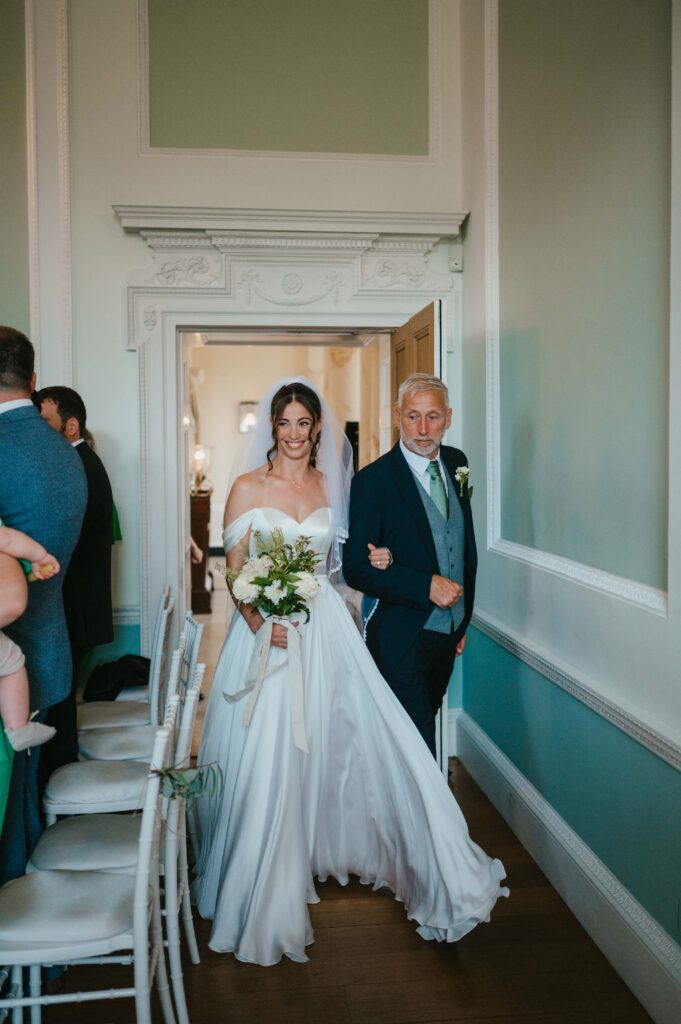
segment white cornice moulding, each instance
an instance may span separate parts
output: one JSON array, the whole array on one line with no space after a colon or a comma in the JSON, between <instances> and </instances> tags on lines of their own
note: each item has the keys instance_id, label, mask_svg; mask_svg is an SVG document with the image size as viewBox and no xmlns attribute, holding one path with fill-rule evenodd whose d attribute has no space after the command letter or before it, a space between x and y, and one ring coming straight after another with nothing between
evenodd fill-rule
<instances>
[{"instance_id":1,"label":"white cornice moulding","mask_svg":"<svg viewBox=\"0 0 681 1024\"><path fill-rule=\"evenodd\" d=\"M643 721L630 711L599 694L590 681L570 670L543 647L530 641L485 612L475 611L472 620L472 625L534 670L581 702L677 770L681 770L681 744Z\"/></svg>"},{"instance_id":2,"label":"white cornice moulding","mask_svg":"<svg viewBox=\"0 0 681 1024\"><path fill-rule=\"evenodd\" d=\"M248 232L286 233L305 232L394 235L403 236L435 236L445 239L458 237L468 212L405 212L251 209L178 206L135 205L114 205L114 210L126 232L135 233L159 231Z\"/></svg>"}]
</instances>

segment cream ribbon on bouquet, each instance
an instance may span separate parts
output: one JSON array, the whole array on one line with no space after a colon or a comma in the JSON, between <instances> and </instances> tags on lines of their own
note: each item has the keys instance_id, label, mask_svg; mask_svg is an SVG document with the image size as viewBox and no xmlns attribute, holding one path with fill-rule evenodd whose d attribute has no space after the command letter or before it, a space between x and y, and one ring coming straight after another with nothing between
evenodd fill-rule
<instances>
[{"instance_id":1,"label":"cream ribbon on bouquet","mask_svg":"<svg viewBox=\"0 0 681 1024\"><path fill-rule=\"evenodd\" d=\"M246 677L246 687L234 694L223 693L223 697L230 703L235 703L250 694L243 716L243 723L246 728L250 725L255 705L260 694L267 667L267 663L271 646L273 624L279 624L288 631L288 674L291 717L294 745L305 753L309 752L306 739L304 715L304 699L300 635L294 625L286 618L270 616L256 634L256 643Z\"/></svg>"}]
</instances>

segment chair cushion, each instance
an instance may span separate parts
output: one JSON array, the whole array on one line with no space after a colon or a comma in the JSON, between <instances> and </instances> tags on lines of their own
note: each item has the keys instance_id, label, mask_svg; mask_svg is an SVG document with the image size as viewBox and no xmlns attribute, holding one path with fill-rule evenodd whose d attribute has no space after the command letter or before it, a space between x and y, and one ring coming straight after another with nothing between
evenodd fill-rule
<instances>
[{"instance_id":1,"label":"chair cushion","mask_svg":"<svg viewBox=\"0 0 681 1024\"><path fill-rule=\"evenodd\" d=\"M79 755L88 760L122 760L129 759L150 760L157 727L149 725L132 727L105 729L92 729L79 735Z\"/></svg>"},{"instance_id":2,"label":"chair cushion","mask_svg":"<svg viewBox=\"0 0 681 1024\"><path fill-rule=\"evenodd\" d=\"M116 699L116 702L149 702L149 686L130 685L121 690Z\"/></svg>"},{"instance_id":3,"label":"chair cushion","mask_svg":"<svg viewBox=\"0 0 681 1024\"><path fill-rule=\"evenodd\" d=\"M50 871L31 874L12 880L0 889L0 943L30 943L55 941L60 943L93 941L132 931L135 876L94 872Z\"/></svg>"},{"instance_id":4,"label":"chair cushion","mask_svg":"<svg viewBox=\"0 0 681 1024\"><path fill-rule=\"evenodd\" d=\"M150 707L148 703L136 700L125 701L102 701L78 704L78 731L85 731L102 728L144 725L150 723Z\"/></svg>"},{"instance_id":5,"label":"chair cushion","mask_svg":"<svg viewBox=\"0 0 681 1024\"><path fill-rule=\"evenodd\" d=\"M57 770L50 776L45 791L45 804L53 803L62 805L69 804L75 808L79 805L131 802L136 806L142 806L144 790L149 770L148 765L135 761L114 761L110 762L80 761L65 765Z\"/></svg>"},{"instance_id":6,"label":"chair cushion","mask_svg":"<svg viewBox=\"0 0 681 1024\"><path fill-rule=\"evenodd\" d=\"M39 870L112 871L134 871L136 867L141 820L141 815L131 814L91 814L62 819L46 829L35 848L27 867L27 872Z\"/></svg>"}]
</instances>

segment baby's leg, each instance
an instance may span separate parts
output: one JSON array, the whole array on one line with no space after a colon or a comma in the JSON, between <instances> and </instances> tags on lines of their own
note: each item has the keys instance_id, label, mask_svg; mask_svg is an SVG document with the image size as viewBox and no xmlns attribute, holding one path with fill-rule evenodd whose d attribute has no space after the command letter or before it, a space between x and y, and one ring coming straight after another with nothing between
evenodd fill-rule
<instances>
[{"instance_id":1,"label":"baby's leg","mask_svg":"<svg viewBox=\"0 0 681 1024\"><path fill-rule=\"evenodd\" d=\"M5 728L15 730L27 724L29 717L29 689L26 669L22 667L10 674L0 677L0 717Z\"/></svg>"},{"instance_id":2,"label":"baby's leg","mask_svg":"<svg viewBox=\"0 0 681 1024\"><path fill-rule=\"evenodd\" d=\"M0 716L5 733L13 750L18 751L40 745L50 740L55 734L55 728L30 720L29 714L29 686L22 651L0 631Z\"/></svg>"},{"instance_id":3,"label":"baby's leg","mask_svg":"<svg viewBox=\"0 0 681 1024\"><path fill-rule=\"evenodd\" d=\"M25 611L28 595L26 577L21 567L15 558L0 552L0 629L17 619Z\"/></svg>"}]
</instances>

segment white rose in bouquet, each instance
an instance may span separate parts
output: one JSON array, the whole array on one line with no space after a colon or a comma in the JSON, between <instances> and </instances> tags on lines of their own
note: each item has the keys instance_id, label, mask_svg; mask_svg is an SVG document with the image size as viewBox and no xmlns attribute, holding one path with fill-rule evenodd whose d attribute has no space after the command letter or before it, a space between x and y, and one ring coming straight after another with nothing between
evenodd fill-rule
<instances>
[{"instance_id":1,"label":"white rose in bouquet","mask_svg":"<svg viewBox=\"0 0 681 1024\"><path fill-rule=\"evenodd\" d=\"M273 565L272 559L267 555L263 555L256 558L250 559L247 564L249 567L249 571L252 577L267 577Z\"/></svg>"},{"instance_id":2,"label":"white rose in bouquet","mask_svg":"<svg viewBox=\"0 0 681 1024\"><path fill-rule=\"evenodd\" d=\"M282 588L282 583L278 580L276 580L271 584L263 588L263 595L270 600L274 605L278 605L285 595L285 591Z\"/></svg>"},{"instance_id":3,"label":"white rose in bouquet","mask_svg":"<svg viewBox=\"0 0 681 1024\"><path fill-rule=\"evenodd\" d=\"M255 602L258 596L258 588L255 584L251 583L249 578L240 575L234 579L232 586L232 592L234 599L238 602L243 602L249 604Z\"/></svg>"},{"instance_id":4,"label":"white rose in bouquet","mask_svg":"<svg viewBox=\"0 0 681 1024\"><path fill-rule=\"evenodd\" d=\"M306 600L310 600L316 595L320 588L319 582L315 575L306 571L297 572L297 580L294 586L294 591L297 595Z\"/></svg>"}]
</instances>

